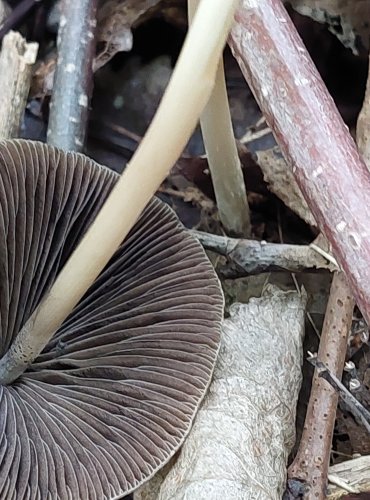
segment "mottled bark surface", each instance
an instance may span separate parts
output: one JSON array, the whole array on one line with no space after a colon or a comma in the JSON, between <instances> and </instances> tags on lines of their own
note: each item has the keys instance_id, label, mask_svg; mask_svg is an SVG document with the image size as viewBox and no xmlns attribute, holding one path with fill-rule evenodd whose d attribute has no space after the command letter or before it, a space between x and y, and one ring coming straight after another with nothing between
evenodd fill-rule
<instances>
[{"instance_id":1,"label":"mottled bark surface","mask_svg":"<svg viewBox=\"0 0 370 500\"><path fill-rule=\"evenodd\" d=\"M300 479L306 483L306 492L304 498L313 498L322 499L326 498L326 490L330 453L338 400L337 392L328 382L319 376L316 369L312 385L310 401L308 405L304 428L297 456L289 469L289 478ZM334 274L322 332L318 355L318 359L324 363L330 371L338 377L341 376L345 359L348 334L351 325L353 308L354 304L343 273L339 272Z\"/></svg>"},{"instance_id":2,"label":"mottled bark surface","mask_svg":"<svg viewBox=\"0 0 370 500\"><path fill-rule=\"evenodd\" d=\"M95 51L95 43L94 38L96 23L96 14L97 0L63 0L58 36L58 59L54 82L53 94L50 105L50 114L48 132L48 142L52 145L59 147L65 150L72 150L81 151L84 144L88 111L92 88L92 64Z\"/></svg>"},{"instance_id":3,"label":"mottled bark surface","mask_svg":"<svg viewBox=\"0 0 370 500\"><path fill-rule=\"evenodd\" d=\"M335 255L346 274L359 306L367 321L370 322L370 178L366 167L321 78L280 0L242 0L230 38L231 48L269 124L307 202L320 228L332 245Z\"/></svg>"}]
</instances>

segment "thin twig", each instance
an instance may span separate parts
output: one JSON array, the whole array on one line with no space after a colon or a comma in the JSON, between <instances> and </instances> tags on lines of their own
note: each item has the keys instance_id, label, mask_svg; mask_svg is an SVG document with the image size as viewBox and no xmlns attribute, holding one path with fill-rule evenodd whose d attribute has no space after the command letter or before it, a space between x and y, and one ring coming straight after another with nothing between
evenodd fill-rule
<instances>
[{"instance_id":1,"label":"thin twig","mask_svg":"<svg viewBox=\"0 0 370 500\"><path fill-rule=\"evenodd\" d=\"M19 33L11 32L4 37L1 50L0 57L0 138L5 139L18 136L21 122L23 116L31 81L32 69L37 57L38 43L27 43Z\"/></svg>"},{"instance_id":2,"label":"thin twig","mask_svg":"<svg viewBox=\"0 0 370 500\"><path fill-rule=\"evenodd\" d=\"M18 3L15 7L10 13L8 17L1 21L0 28L0 42L6 34L11 30L17 28L26 15L30 13L30 12L40 0L23 0Z\"/></svg>"},{"instance_id":3,"label":"thin twig","mask_svg":"<svg viewBox=\"0 0 370 500\"><path fill-rule=\"evenodd\" d=\"M338 399L335 391L323 381L315 370L304 427L298 451L296 456L288 471L288 477L292 480L299 479L306 484L306 498L324 499L325 498L332 437L336 415L336 411ZM325 360L328 368L338 376L342 373L345 357L348 334L351 324L354 303L342 272L334 273L320 341L318 357ZM315 457L315 461L309 458Z\"/></svg>"},{"instance_id":4,"label":"thin twig","mask_svg":"<svg viewBox=\"0 0 370 500\"><path fill-rule=\"evenodd\" d=\"M92 90L92 64L95 48L95 36L97 0L63 0L58 36L58 60L54 80L53 94L50 105L50 114L47 138L50 144L66 150L74 150L81 151L84 145L89 104Z\"/></svg>"},{"instance_id":5,"label":"thin twig","mask_svg":"<svg viewBox=\"0 0 370 500\"><path fill-rule=\"evenodd\" d=\"M241 143L246 144L250 143L267 135L271 133L271 129L267 126L265 129L259 130L253 132L251 131L246 132L244 136L242 136L239 140Z\"/></svg>"},{"instance_id":6,"label":"thin twig","mask_svg":"<svg viewBox=\"0 0 370 500\"><path fill-rule=\"evenodd\" d=\"M228 264L220 269L220 274L226 278L237 278L265 272L276 271L302 272L304 271L321 270L332 271L336 269L328 260L307 245L295 245L270 243L263 241L256 241L252 240L231 238L193 230L191 232L202 244L206 248L228 258Z\"/></svg>"},{"instance_id":7,"label":"thin twig","mask_svg":"<svg viewBox=\"0 0 370 500\"><path fill-rule=\"evenodd\" d=\"M327 381L338 393L340 397L350 409L352 413L364 427L370 435L370 412L364 408L364 407L350 392L334 374L317 358L311 355L308 359L311 364L316 367L319 376Z\"/></svg>"}]
</instances>

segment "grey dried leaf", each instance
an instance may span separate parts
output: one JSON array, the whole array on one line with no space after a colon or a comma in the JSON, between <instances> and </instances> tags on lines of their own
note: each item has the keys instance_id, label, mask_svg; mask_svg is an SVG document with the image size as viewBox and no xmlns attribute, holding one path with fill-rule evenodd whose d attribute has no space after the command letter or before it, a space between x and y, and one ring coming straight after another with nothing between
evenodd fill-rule
<instances>
[{"instance_id":1,"label":"grey dried leaf","mask_svg":"<svg viewBox=\"0 0 370 500\"><path fill-rule=\"evenodd\" d=\"M164 465L180 446L189 430L196 410L208 387L218 349L223 302L217 278L200 245L183 229L173 212L159 200L153 199L100 276L28 370L11 386L0 386L0 498L56 499L75 498L116 499L137 487ZM79 154L63 152L39 143L24 141L1 141L0 149L0 356L4 355L19 331L36 307L101 207L118 178L116 174Z\"/></svg>"},{"instance_id":2,"label":"grey dried leaf","mask_svg":"<svg viewBox=\"0 0 370 500\"><path fill-rule=\"evenodd\" d=\"M327 24L329 29L345 46L349 48L356 54L358 54L358 39L360 39L362 44L365 49L369 49L370 27L369 23L370 9L369 0L291 0L289 2L296 11L303 15L308 16L318 22Z\"/></svg>"},{"instance_id":3,"label":"grey dried leaf","mask_svg":"<svg viewBox=\"0 0 370 500\"><path fill-rule=\"evenodd\" d=\"M94 72L104 65L118 52L131 50L133 41L131 28L148 10L156 6L162 0L127 0L123 2L120 0L106 0L98 11L97 16L98 27L97 30L97 38L98 42L103 43L103 49L99 51L94 61Z\"/></svg>"}]
</instances>

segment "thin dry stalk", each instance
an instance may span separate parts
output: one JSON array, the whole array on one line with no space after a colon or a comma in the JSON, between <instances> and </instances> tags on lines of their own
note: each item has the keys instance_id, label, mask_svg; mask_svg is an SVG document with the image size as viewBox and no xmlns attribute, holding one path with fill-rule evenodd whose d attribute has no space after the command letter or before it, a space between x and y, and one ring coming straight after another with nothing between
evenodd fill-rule
<instances>
[{"instance_id":1,"label":"thin dry stalk","mask_svg":"<svg viewBox=\"0 0 370 500\"><path fill-rule=\"evenodd\" d=\"M10 32L3 39L0 57L0 86L1 90L0 95L0 138L5 139L18 136L30 86L32 73L32 67L36 60L38 49L38 43L27 43L19 33L14 32Z\"/></svg>"},{"instance_id":2,"label":"thin dry stalk","mask_svg":"<svg viewBox=\"0 0 370 500\"><path fill-rule=\"evenodd\" d=\"M200 123L210 171L214 189L220 219L225 229L230 235L249 236L251 232L250 214L245 185L232 125L230 110L228 101L223 62L221 57L217 71L215 85L210 98L201 116ZM188 0L189 21L190 23L199 4L199 0Z\"/></svg>"},{"instance_id":3,"label":"thin dry stalk","mask_svg":"<svg viewBox=\"0 0 370 500\"><path fill-rule=\"evenodd\" d=\"M52 287L16 338L11 348L0 361L0 380L2 384L9 384L17 378L38 355L57 329L68 315L103 269L119 245L126 236L153 195L180 155L196 125L212 91L219 59L225 44L234 16L237 0L226 2L222 0L203 0L197 12L174 71L159 108L147 132L130 163L126 168L99 214L59 275ZM182 102L182 115L180 118L178 104ZM212 32L205 28L212 25Z\"/></svg>"},{"instance_id":4,"label":"thin dry stalk","mask_svg":"<svg viewBox=\"0 0 370 500\"><path fill-rule=\"evenodd\" d=\"M370 325L370 176L353 140L294 26L280 0L242 0L230 38L231 47L269 125L273 131L288 164L292 167L295 178L320 228L332 246L334 255L344 271L357 302L366 320Z\"/></svg>"},{"instance_id":5,"label":"thin dry stalk","mask_svg":"<svg viewBox=\"0 0 370 500\"><path fill-rule=\"evenodd\" d=\"M53 93L50 105L50 113L47 137L50 144L65 150L72 150L81 151L84 145L89 105L92 89L92 64L95 51L95 36L97 0L63 0L58 36L58 58L56 71L54 79Z\"/></svg>"}]
</instances>

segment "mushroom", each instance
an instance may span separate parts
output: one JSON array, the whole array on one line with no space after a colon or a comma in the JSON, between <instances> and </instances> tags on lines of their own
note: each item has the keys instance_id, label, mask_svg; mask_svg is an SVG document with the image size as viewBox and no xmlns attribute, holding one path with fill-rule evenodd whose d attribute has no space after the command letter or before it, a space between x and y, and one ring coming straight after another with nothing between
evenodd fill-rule
<instances>
[{"instance_id":1,"label":"mushroom","mask_svg":"<svg viewBox=\"0 0 370 500\"><path fill-rule=\"evenodd\" d=\"M183 228L170 208L157 199L153 199L100 275L39 355L21 376L9 385L0 385L0 499L115 499L129 493L154 474L178 449L188 432L197 409L209 384L218 349L223 300L218 280L199 243ZM0 142L0 290L1 358L8 351L18 333L27 322L100 209L118 179L118 175L80 154L68 153L40 143L16 140Z\"/></svg>"}]
</instances>

